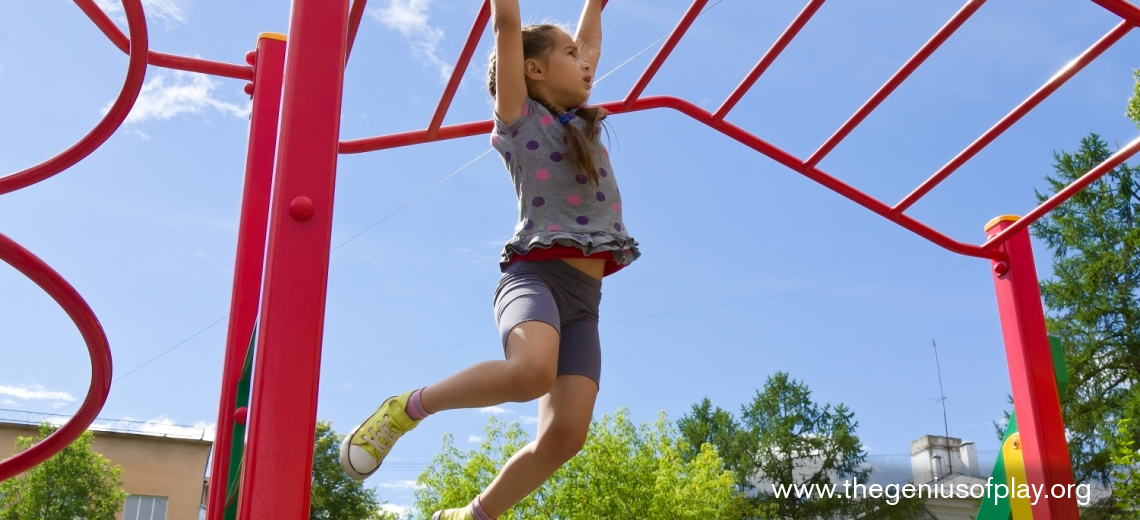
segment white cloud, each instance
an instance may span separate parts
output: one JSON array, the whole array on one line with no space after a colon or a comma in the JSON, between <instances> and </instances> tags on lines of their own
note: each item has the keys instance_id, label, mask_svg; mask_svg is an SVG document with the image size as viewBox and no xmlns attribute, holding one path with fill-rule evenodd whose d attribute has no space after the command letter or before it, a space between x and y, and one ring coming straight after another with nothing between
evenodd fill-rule
<instances>
[{"instance_id":1,"label":"white cloud","mask_svg":"<svg viewBox=\"0 0 1140 520\"><path fill-rule=\"evenodd\" d=\"M135 421L128 417L118 420L102 420L92 423L92 429L127 431L148 434L174 437L199 439L213 441L216 435L216 423L209 423L205 421L199 421L190 426L175 424L173 420L164 416L162 416L145 421Z\"/></svg>"},{"instance_id":2,"label":"white cloud","mask_svg":"<svg viewBox=\"0 0 1140 520\"><path fill-rule=\"evenodd\" d=\"M207 75L182 71L160 71L144 84L137 100L126 119L126 123L140 123L150 120L166 120L182 114L198 114L210 109L229 115L245 118L249 115L251 105L240 106L222 101L214 96L213 92L218 84ZM113 102L109 102L102 110L104 114L108 113Z\"/></svg>"},{"instance_id":3,"label":"white cloud","mask_svg":"<svg viewBox=\"0 0 1140 520\"><path fill-rule=\"evenodd\" d=\"M36 384L30 385L11 386L0 385L0 395L6 395L25 400L45 400L74 401L78 399L67 392L59 391L54 391L46 389L40 385Z\"/></svg>"},{"instance_id":4,"label":"white cloud","mask_svg":"<svg viewBox=\"0 0 1140 520\"><path fill-rule=\"evenodd\" d=\"M514 413L509 410L496 406L489 406L491 407L480 408L480 413L488 415L494 415Z\"/></svg>"},{"instance_id":5,"label":"white cloud","mask_svg":"<svg viewBox=\"0 0 1140 520\"><path fill-rule=\"evenodd\" d=\"M178 23L184 23L188 20L182 5L189 2L177 0L142 0L144 12L149 18L163 20L168 27ZM113 19L121 23L126 23L125 11L120 0L95 0L98 6Z\"/></svg>"},{"instance_id":6,"label":"white cloud","mask_svg":"<svg viewBox=\"0 0 1140 520\"><path fill-rule=\"evenodd\" d=\"M520 416L520 422L524 424L537 424L539 420L538 417L524 416Z\"/></svg>"},{"instance_id":7,"label":"white cloud","mask_svg":"<svg viewBox=\"0 0 1140 520\"><path fill-rule=\"evenodd\" d=\"M401 518L403 518L411 513L412 509L408 507L400 506L392 504L384 504L380 506L382 511L388 512L395 513Z\"/></svg>"},{"instance_id":8,"label":"white cloud","mask_svg":"<svg viewBox=\"0 0 1140 520\"><path fill-rule=\"evenodd\" d=\"M395 490L411 490L418 489L419 485L413 480L402 480L398 481L383 482L376 485L378 487Z\"/></svg>"},{"instance_id":9,"label":"white cloud","mask_svg":"<svg viewBox=\"0 0 1140 520\"><path fill-rule=\"evenodd\" d=\"M438 45L445 37L443 30L429 24L428 8L431 0L388 0L385 5L368 13L383 25L401 33L412 48L413 55L425 59L425 64L438 70L442 80L446 81L451 72L451 64L443 61L437 54Z\"/></svg>"},{"instance_id":10,"label":"white cloud","mask_svg":"<svg viewBox=\"0 0 1140 520\"><path fill-rule=\"evenodd\" d=\"M479 443L483 441L483 437L475 435L469 435L468 440L469 443Z\"/></svg>"}]
</instances>

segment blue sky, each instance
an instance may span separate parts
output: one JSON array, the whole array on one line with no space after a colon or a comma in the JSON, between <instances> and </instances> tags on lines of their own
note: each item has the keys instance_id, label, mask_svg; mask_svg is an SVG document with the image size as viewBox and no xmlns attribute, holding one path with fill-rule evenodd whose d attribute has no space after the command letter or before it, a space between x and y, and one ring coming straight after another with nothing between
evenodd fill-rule
<instances>
[{"instance_id":1,"label":"blue sky","mask_svg":"<svg viewBox=\"0 0 1140 520\"><path fill-rule=\"evenodd\" d=\"M661 410L676 420L705 395L721 407L737 412L772 373L782 369L811 387L817 402L849 405L872 463L904 463L912 439L944 432L932 340L938 343L950 435L976 442L984 460L999 447L990 423L1001 418L1009 386L988 262L947 252L678 113L660 110L611 117L611 156L622 186L626 223L645 256L605 282L601 323L605 364L597 415L628 406L636 422L652 422ZM68 279L94 308L111 341L117 379L100 417L212 428L216 418L225 324L228 307L250 104L240 82L151 68L136 112L104 146L64 174L0 198L0 231L40 256ZM490 311L499 249L511 232L517 210L508 176L484 136L340 158L318 416L346 432L387 396L432 382L470 363L502 355ZM1119 21L1090 1L989 2L820 167L893 205ZM962 5L960 1L869 0L826 4L727 119L801 158L809 155ZM86 134L120 90L127 61L70 1L51 0L0 4L0 174L18 171L53 156ZM1140 36L1131 33L909 212L961 242L979 243L990 217L1029 212L1057 151L1074 149L1093 130L1115 147L1136 137L1136 127L1123 116ZM350 139L425 128L481 1L372 0L346 72L341 138ZM86 348L65 314L16 270L0 265L0 409L71 414L89 382ZM714 111L804 4L722 0L700 17L645 93L675 95ZM282 1L146 0L152 50L240 64L260 32L287 32L290 2ZM592 102L622 99L687 6L685 2L613 0L605 12L602 75L632 58L597 85ZM451 432L460 448L474 447L490 412L533 429L535 404L506 404L498 409L441 413L404 439L370 483L394 506L412 505L411 484ZM492 109L483 84L489 38L486 34L445 123L485 120ZM524 19L574 22L578 3L523 1ZM1049 252L1038 244L1039 274L1049 275ZM122 22L121 8L109 1L102 5Z\"/></svg>"}]
</instances>

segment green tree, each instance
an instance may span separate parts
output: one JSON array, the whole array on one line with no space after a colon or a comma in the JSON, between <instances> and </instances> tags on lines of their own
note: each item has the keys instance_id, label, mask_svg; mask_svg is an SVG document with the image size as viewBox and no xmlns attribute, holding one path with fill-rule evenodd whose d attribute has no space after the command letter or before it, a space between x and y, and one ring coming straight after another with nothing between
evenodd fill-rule
<instances>
[{"instance_id":1,"label":"green tree","mask_svg":"<svg viewBox=\"0 0 1140 520\"><path fill-rule=\"evenodd\" d=\"M772 485L830 485L842 479L857 479L866 484L872 470L864 464L865 454L855 432L857 425L852 413L843 404L819 406L811 401L811 393L806 385L791 379L786 373L778 372L767 380L763 390L758 390L752 402L742 408L742 419L738 421L730 412L712 405L708 397L693 406L690 413L678 420L678 428L689 446L714 446L729 469L735 472L737 489L746 499L746 505L735 518L831 518L836 515L865 519L892 520L909 520L915 517L924 503L922 499L901 497L894 505L889 498L845 497L830 500L786 498L776 497ZM690 449L685 455L690 457L694 450ZM839 493L845 493L840 484Z\"/></svg>"},{"instance_id":2,"label":"green tree","mask_svg":"<svg viewBox=\"0 0 1140 520\"><path fill-rule=\"evenodd\" d=\"M85 431L81 436L57 454L19 476L0 482L0 520L27 520L83 518L90 520L113 520L122 508L126 496L121 485L121 467L112 464L103 456L93 451L91 447L93 436L92 431ZM18 437L15 444L17 451L26 450L57 429L45 422L39 426L39 438Z\"/></svg>"},{"instance_id":3,"label":"green tree","mask_svg":"<svg viewBox=\"0 0 1140 520\"><path fill-rule=\"evenodd\" d=\"M1128 102L1128 106L1126 111L1126 115L1140 126L1140 69L1136 69L1134 72L1134 77L1136 81L1134 85L1133 93Z\"/></svg>"},{"instance_id":4,"label":"green tree","mask_svg":"<svg viewBox=\"0 0 1140 520\"><path fill-rule=\"evenodd\" d=\"M1124 442L1137 440L1135 428L1126 440L1117 428L1130 402L1136 401L1140 382L1140 192L1140 170L1123 163L1033 225L1033 233L1052 249L1054 278L1040 283L1050 333L1059 336L1066 348L1066 361L1070 379L1068 397L1063 407L1075 479L1079 483L1109 485L1119 465L1112 459ZM1055 192L1063 188L1110 156L1108 145L1097 134L1089 134L1076 152L1055 152L1054 174L1045 178ZM1104 518L1130 517L1110 507ZM1047 197L1038 192L1039 201Z\"/></svg>"},{"instance_id":5,"label":"green tree","mask_svg":"<svg viewBox=\"0 0 1140 520\"><path fill-rule=\"evenodd\" d=\"M881 500L848 498L844 496L823 497L775 496L773 486L790 484L825 486L842 481L867 483L870 479L871 469L865 462L866 454L855 430L858 425L853 413L844 404L820 406L812 401L808 385L793 379L785 372L778 372L766 380L764 387L742 411L743 446L748 455L741 467L759 483L754 499L758 511L771 511L776 519L829 519L838 515L883 518L905 517L921 505L920 501L904 499L898 504L891 505Z\"/></svg>"},{"instance_id":6,"label":"green tree","mask_svg":"<svg viewBox=\"0 0 1140 520\"><path fill-rule=\"evenodd\" d=\"M727 468L735 472L738 486L749 490L752 486L748 479L747 471L743 471L742 464L747 457L741 445L742 437L739 423L731 413L719 407L713 407L709 398L705 397L702 401L693 405L690 413L677 421L678 430L687 443L688 447L684 454L685 460L691 460L701 453L703 445L707 443L715 447Z\"/></svg>"},{"instance_id":7,"label":"green tree","mask_svg":"<svg viewBox=\"0 0 1140 520\"><path fill-rule=\"evenodd\" d=\"M378 498L374 489L365 488L363 482L354 480L344 473L339 464L339 453L343 436L335 432L328 421L318 421L316 429L311 488L310 520L395 520L398 516L380 511L381 502Z\"/></svg>"},{"instance_id":8,"label":"green tree","mask_svg":"<svg viewBox=\"0 0 1140 520\"><path fill-rule=\"evenodd\" d=\"M726 469L712 446L705 446L698 455L686 462L682 455L690 448L663 414L654 425L636 426L630 421L627 410L623 409L593 422L583 451L557 472L536 492L502 516L501 520L526 519L686 519L733 518L741 505L740 495L734 489L734 474ZM492 418L485 430L485 439L479 449L463 452L455 448L451 435L445 437L443 451L420 477L416 506L425 516L442 507L454 507L467 503L491 481L503 462L527 443L527 435L516 422L508 425Z\"/></svg>"}]
</instances>

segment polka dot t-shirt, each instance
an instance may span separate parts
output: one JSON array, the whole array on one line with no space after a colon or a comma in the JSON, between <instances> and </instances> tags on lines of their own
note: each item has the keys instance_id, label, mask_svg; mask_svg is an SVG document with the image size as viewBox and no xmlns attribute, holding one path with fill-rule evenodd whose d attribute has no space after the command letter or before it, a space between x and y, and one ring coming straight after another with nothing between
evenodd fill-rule
<instances>
[{"instance_id":1,"label":"polka dot t-shirt","mask_svg":"<svg viewBox=\"0 0 1140 520\"><path fill-rule=\"evenodd\" d=\"M598 184L594 185L569 158L566 140L566 129L550 111L533 99L527 98L519 119L508 126L496 117L490 143L500 154L512 178L519 203L519 217L514 236L505 246L501 261L502 266L536 248L549 248L554 245L575 247L587 256L607 251L611 252L613 262L619 266L627 265L640 256L637 243L628 233L622 220L621 198L607 152L597 136L594 141L594 162L599 174ZM585 122L571 115L567 123L584 131Z\"/></svg>"}]
</instances>

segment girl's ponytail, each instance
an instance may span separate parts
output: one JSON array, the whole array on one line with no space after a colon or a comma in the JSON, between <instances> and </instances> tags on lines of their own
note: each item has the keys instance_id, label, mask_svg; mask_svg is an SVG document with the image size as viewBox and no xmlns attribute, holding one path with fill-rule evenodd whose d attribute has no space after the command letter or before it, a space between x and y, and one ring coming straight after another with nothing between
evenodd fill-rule
<instances>
[{"instance_id":1,"label":"girl's ponytail","mask_svg":"<svg viewBox=\"0 0 1140 520\"><path fill-rule=\"evenodd\" d=\"M590 183L596 186L599 182L600 176L594 160L594 149L593 142L598 136L604 119L608 113L599 107L592 107L582 106L576 110L573 117L581 118L585 123L585 132L568 122L571 117L568 112L560 112L545 100L534 99L549 110L554 117L562 123L566 131L566 138L569 158L587 178Z\"/></svg>"}]
</instances>

